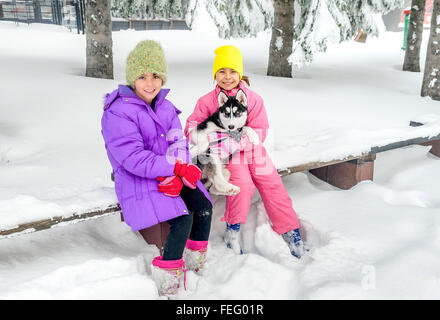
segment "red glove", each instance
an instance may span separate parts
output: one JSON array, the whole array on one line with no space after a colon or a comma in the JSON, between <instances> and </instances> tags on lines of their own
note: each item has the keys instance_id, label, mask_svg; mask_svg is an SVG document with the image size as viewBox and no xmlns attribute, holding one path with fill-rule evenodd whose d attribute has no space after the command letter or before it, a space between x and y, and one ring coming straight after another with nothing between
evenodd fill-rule
<instances>
[{"instance_id":1,"label":"red glove","mask_svg":"<svg viewBox=\"0 0 440 320\"><path fill-rule=\"evenodd\" d=\"M175 197L179 196L180 193L183 186L183 184L181 180L178 176L171 176L169 177L159 177L156 179L160 181L160 183L158 186L158 190L166 195L171 197Z\"/></svg>"},{"instance_id":2,"label":"red glove","mask_svg":"<svg viewBox=\"0 0 440 320\"><path fill-rule=\"evenodd\" d=\"M181 177L183 183L188 187L192 189L196 189L196 185L197 181L201 179L202 175L201 170L195 165L191 163L186 163L179 159L177 159L174 170L174 172L177 176Z\"/></svg>"}]
</instances>

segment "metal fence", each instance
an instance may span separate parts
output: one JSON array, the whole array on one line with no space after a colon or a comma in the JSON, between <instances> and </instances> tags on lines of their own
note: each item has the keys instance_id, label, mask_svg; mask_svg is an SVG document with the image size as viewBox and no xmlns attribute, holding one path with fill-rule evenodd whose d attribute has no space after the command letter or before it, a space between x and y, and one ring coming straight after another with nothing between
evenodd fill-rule
<instances>
[{"instance_id":1,"label":"metal fence","mask_svg":"<svg viewBox=\"0 0 440 320\"><path fill-rule=\"evenodd\" d=\"M149 19L118 19L112 18L112 31L117 31L130 29L139 30L189 30L185 20L181 19L168 20L154 19L155 20Z\"/></svg>"},{"instance_id":2,"label":"metal fence","mask_svg":"<svg viewBox=\"0 0 440 320\"><path fill-rule=\"evenodd\" d=\"M0 0L0 20L28 23L42 23L62 25L70 29L76 28L78 33L84 33L85 29L84 19L85 15L85 0L7 0L9 1Z\"/></svg>"},{"instance_id":3,"label":"metal fence","mask_svg":"<svg viewBox=\"0 0 440 320\"><path fill-rule=\"evenodd\" d=\"M76 29L78 33L85 33L85 0L0 0L0 21L2 20L26 23L42 23L62 25L70 29ZM165 20L159 19L128 19L112 18L112 30L115 31L130 29L141 30L168 30L172 29L187 30L189 29L184 19Z\"/></svg>"}]
</instances>

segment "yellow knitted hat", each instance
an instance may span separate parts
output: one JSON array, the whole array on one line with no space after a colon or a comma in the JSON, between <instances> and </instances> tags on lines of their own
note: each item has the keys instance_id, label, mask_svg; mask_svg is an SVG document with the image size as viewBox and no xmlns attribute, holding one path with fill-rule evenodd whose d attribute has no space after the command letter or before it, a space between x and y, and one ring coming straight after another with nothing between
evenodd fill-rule
<instances>
[{"instance_id":1,"label":"yellow knitted hat","mask_svg":"<svg viewBox=\"0 0 440 320\"><path fill-rule=\"evenodd\" d=\"M243 58L239 49L234 46L228 45L218 47L215 51L216 56L214 60L213 69L213 74L214 80L217 71L223 68L230 68L238 72L241 80L243 73Z\"/></svg>"}]
</instances>

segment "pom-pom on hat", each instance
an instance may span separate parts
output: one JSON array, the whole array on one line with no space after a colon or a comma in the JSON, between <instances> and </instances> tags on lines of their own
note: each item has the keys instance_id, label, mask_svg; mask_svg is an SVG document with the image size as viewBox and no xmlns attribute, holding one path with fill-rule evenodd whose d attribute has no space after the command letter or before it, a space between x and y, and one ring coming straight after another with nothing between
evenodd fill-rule
<instances>
[{"instance_id":1,"label":"pom-pom on hat","mask_svg":"<svg viewBox=\"0 0 440 320\"><path fill-rule=\"evenodd\" d=\"M214 80L217 71L223 68L229 68L233 69L239 73L241 79L243 75L243 58L241 53L239 49L234 46L228 45L218 47L215 51L216 56L214 60L213 69L213 74Z\"/></svg>"},{"instance_id":2,"label":"pom-pom on hat","mask_svg":"<svg viewBox=\"0 0 440 320\"><path fill-rule=\"evenodd\" d=\"M167 78L167 64L165 58L164 52L161 46L158 42L151 40L145 40L138 43L134 49L128 55L126 63L126 80L129 86L134 88L134 81L140 76L147 73L156 73L161 77L163 86L166 82Z\"/></svg>"}]
</instances>

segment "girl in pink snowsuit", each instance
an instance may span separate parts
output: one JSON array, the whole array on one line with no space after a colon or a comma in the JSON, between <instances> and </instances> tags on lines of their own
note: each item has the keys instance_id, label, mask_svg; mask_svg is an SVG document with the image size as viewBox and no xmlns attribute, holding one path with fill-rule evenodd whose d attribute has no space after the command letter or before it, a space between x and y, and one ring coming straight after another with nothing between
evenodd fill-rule
<instances>
[{"instance_id":1,"label":"girl in pink snowsuit","mask_svg":"<svg viewBox=\"0 0 440 320\"><path fill-rule=\"evenodd\" d=\"M257 187L275 232L281 235L288 245L292 254L298 258L303 254L304 246L299 233L299 223L290 198L275 167L262 143L266 137L269 126L267 115L262 98L256 93L248 88L242 80L242 57L240 51L234 46L224 46L217 49L214 63L213 74L217 84L215 89L203 96L198 100L194 111L186 121L185 134L190 142L197 141L195 128L218 109L218 95L222 90L229 96L235 96L239 89L243 90L247 98L248 116L246 126L250 127L258 134L261 143L257 145L251 144L247 136L243 135L240 144L240 152L234 153L226 168L230 171L230 183L239 187L241 191L235 195L226 197L226 210L223 219L227 224L224 240L236 253L242 253L239 235L240 225L246 222L247 216L251 203L251 199Z\"/></svg>"}]
</instances>

